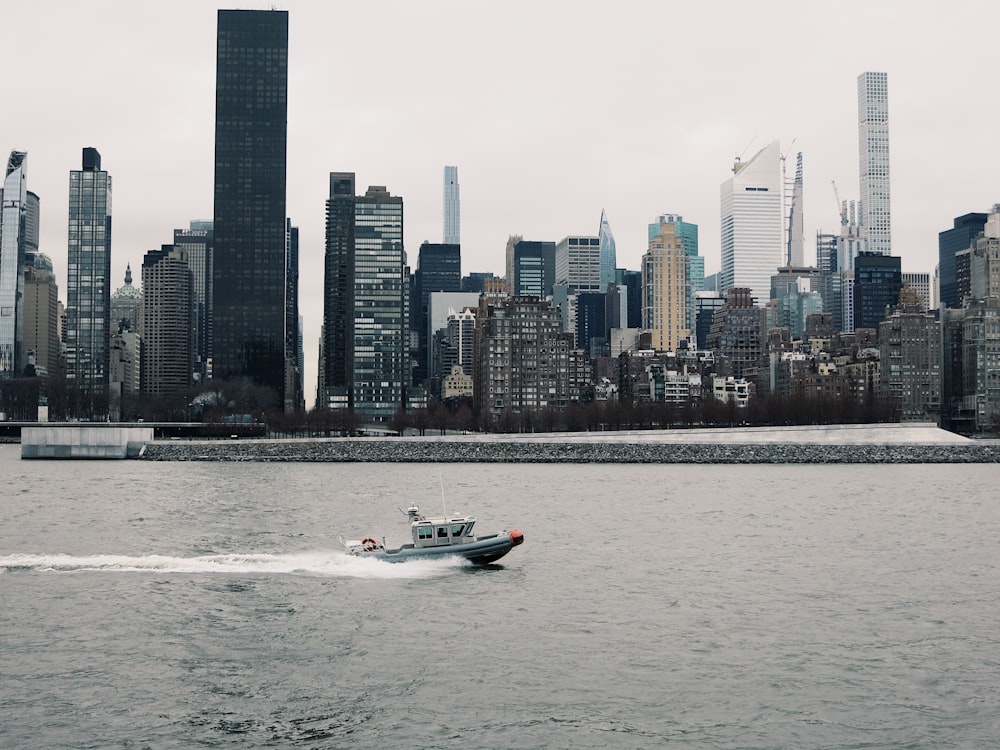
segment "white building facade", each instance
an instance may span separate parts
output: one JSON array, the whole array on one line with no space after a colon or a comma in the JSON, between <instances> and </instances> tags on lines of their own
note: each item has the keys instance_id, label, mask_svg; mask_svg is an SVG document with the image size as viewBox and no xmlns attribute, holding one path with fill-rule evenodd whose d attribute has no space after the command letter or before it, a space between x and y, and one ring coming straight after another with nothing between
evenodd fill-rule
<instances>
[{"instance_id":1,"label":"white building facade","mask_svg":"<svg viewBox=\"0 0 1000 750\"><path fill-rule=\"evenodd\" d=\"M748 161L737 161L733 167L734 175L721 185L721 265L719 291L724 294L731 288L738 287L748 288L761 305L770 297L770 280L776 269L784 264L785 244L783 193L783 173L779 141L775 140L762 149Z\"/></svg>"},{"instance_id":2,"label":"white building facade","mask_svg":"<svg viewBox=\"0 0 1000 750\"><path fill-rule=\"evenodd\" d=\"M890 184L890 163L888 117L887 74L883 72L864 72L858 78L859 177L861 208L861 223L868 241L870 251L884 255L891 255Z\"/></svg>"}]
</instances>

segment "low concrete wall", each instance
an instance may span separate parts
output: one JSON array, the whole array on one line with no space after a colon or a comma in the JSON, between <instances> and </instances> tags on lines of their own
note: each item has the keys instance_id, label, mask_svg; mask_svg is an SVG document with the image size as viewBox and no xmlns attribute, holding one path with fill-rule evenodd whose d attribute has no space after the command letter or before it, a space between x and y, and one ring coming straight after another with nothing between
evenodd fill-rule
<instances>
[{"instance_id":1,"label":"low concrete wall","mask_svg":"<svg viewBox=\"0 0 1000 750\"><path fill-rule=\"evenodd\" d=\"M123 425L114 424L60 425L49 425L42 426L27 426L22 428L21 439L21 459L121 459L138 457L145 445L153 441L153 428L145 426Z\"/></svg>"},{"instance_id":2,"label":"low concrete wall","mask_svg":"<svg viewBox=\"0 0 1000 750\"><path fill-rule=\"evenodd\" d=\"M435 442L416 439L389 440L362 439L357 440L190 442L157 442L148 445L142 457L146 460L173 461L257 461L423 463L642 463L729 464L928 463L1000 463L1000 445L979 443L923 445L884 445L750 444L724 444L550 443L469 441Z\"/></svg>"}]
</instances>

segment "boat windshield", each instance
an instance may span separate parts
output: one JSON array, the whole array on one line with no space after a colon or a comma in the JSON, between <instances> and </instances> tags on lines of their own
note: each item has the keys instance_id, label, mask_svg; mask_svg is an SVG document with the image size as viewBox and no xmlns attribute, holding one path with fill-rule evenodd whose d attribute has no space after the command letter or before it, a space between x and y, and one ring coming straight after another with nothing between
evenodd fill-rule
<instances>
[{"instance_id":1,"label":"boat windshield","mask_svg":"<svg viewBox=\"0 0 1000 750\"><path fill-rule=\"evenodd\" d=\"M462 537L465 526L464 524L453 524L452 527L452 537Z\"/></svg>"}]
</instances>

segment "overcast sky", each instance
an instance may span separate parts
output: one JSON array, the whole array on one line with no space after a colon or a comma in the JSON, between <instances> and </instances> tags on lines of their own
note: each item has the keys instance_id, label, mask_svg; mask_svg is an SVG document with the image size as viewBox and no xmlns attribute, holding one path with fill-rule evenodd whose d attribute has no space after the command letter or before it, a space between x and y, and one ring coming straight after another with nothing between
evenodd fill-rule
<instances>
[{"instance_id":1,"label":"overcast sky","mask_svg":"<svg viewBox=\"0 0 1000 750\"><path fill-rule=\"evenodd\" d=\"M646 225L659 213L670 212L698 225L707 274L719 269L719 190L738 154L748 158L771 139L780 139L793 172L795 151L803 151L806 261L815 261L815 231L837 231L834 180L842 199L858 198L857 75L867 70L888 72L891 152L892 246L905 271L934 272L938 234L963 213L988 210L999 199L997 146L1000 2L666 2L445 1L354 3L293 0L277 7L290 11L288 213L301 232L300 305L305 321L307 405L313 401L322 304L324 207L330 171L356 171L359 191L377 184L404 198L405 245L412 266L421 241L442 241L443 166L458 165L461 188L463 270L502 273L507 236L556 241L569 234L597 234L601 210L606 209L617 242L618 266L637 269L646 244ZM113 181L112 289L120 286L128 262L138 282L144 252L172 241L172 230L213 215L214 96L216 12L219 6L195 0L6 2L3 12L3 111L0 117L0 149L28 151L28 187L41 198L41 249L54 260L64 300L69 170L80 168L82 146L96 146Z\"/></svg>"}]
</instances>

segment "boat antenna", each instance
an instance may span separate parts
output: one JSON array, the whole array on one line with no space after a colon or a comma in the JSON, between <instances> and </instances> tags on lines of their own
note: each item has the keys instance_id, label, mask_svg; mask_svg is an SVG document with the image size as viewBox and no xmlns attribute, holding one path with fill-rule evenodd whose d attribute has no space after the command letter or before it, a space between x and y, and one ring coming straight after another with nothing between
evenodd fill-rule
<instances>
[{"instance_id":1,"label":"boat antenna","mask_svg":"<svg viewBox=\"0 0 1000 750\"><path fill-rule=\"evenodd\" d=\"M445 496L443 480L443 476L439 468L439 479L441 490L442 505L443 511L443 515L447 521L447 516L445 500Z\"/></svg>"}]
</instances>

